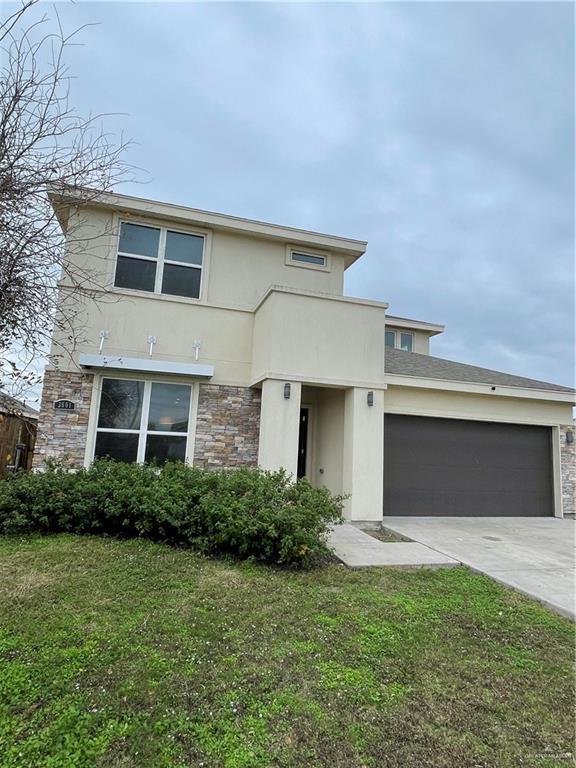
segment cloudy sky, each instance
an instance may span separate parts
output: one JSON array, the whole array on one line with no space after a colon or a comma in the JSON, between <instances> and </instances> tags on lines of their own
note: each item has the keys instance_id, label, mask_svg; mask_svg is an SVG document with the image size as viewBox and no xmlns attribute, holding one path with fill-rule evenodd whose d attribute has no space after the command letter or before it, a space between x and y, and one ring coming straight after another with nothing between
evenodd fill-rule
<instances>
[{"instance_id":1,"label":"cloudy sky","mask_svg":"<svg viewBox=\"0 0 576 768\"><path fill-rule=\"evenodd\" d=\"M97 21L80 35L84 46L70 50L69 62L76 77L71 94L80 111L124 113L107 121L112 130L123 130L137 142L128 159L147 171L147 184L122 188L126 193L369 240L369 251L347 274L347 294L389 301L391 313L447 324L446 333L432 342L435 355L570 385L574 370L574 251L573 142L574 116L574 8L568 3L481 2L352 4L98 3L58 4L65 28Z\"/></svg>"}]
</instances>

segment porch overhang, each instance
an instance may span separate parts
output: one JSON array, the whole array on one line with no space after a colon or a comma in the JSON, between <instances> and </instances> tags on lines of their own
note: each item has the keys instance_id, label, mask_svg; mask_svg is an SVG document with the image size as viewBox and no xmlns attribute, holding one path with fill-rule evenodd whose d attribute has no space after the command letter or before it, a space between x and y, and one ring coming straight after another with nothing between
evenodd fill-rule
<instances>
[{"instance_id":1,"label":"porch overhang","mask_svg":"<svg viewBox=\"0 0 576 768\"><path fill-rule=\"evenodd\" d=\"M196 377L194 378L210 379L214 374L214 366L195 363L188 363L148 358L134 358L122 356L107 356L81 353L79 357L79 363L82 368L89 369L100 369L119 370Z\"/></svg>"}]
</instances>

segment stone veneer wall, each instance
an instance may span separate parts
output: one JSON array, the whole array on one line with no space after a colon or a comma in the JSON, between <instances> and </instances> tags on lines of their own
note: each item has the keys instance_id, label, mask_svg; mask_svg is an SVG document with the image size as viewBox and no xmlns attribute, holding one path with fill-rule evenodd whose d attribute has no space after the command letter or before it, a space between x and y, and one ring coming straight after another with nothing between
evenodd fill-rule
<instances>
[{"instance_id":1,"label":"stone veneer wall","mask_svg":"<svg viewBox=\"0 0 576 768\"><path fill-rule=\"evenodd\" d=\"M194 464L199 467L210 468L249 466L257 466L259 437L261 394L260 390L244 387L204 384L200 384L194 457Z\"/></svg>"},{"instance_id":2,"label":"stone veneer wall","mask_svg":"<svg viewBox=\"0 0 576 768\"><path fill-rule=\"evenodd\" d=\"M261 397L260 390L242 387L201 384L200 388L197 418L194 463L198 466L209 468L245 466L257 466ZM67 458L73 466L83 466L92 391L93 375L55 370L45 370L41 406L32 467L41 467L47 457ZM563 510L565 514L576 514L576 442L567 443L566 436L569 429L576 435L575 424L560 425ZM54 401L63 398L76 402L76 410L71 412L53 410Z\"/></svg>"},{"instance_id":3,"label":"stone veneer wall","mask_svg":"<svg viewBox=\"0 0 576 768\"><path fill-rule=\"evenodd\" d=\"M574 423L560 426L561 475L562 477L562 490L563 510L564 514L576 514L576 443L567 444L566 435L569 430L573 433L576 439L576 431Z\"/></svg>"},{"instance_id":4,"label":"stone veneer wall","mask_svg":"<svg viewBox=\"0 0 576 768\"><path fill-rule=\"evenodd\" d=\"M42 467L47 457L65 458L71 466L78 467L83 465L92 392L93 374L52 370L46 370L44 376L41 407L33 463L33 468ZM59 399L70 399L77 405L74 411L56 411L52 404Z\"/></svg>"}]
</instances>

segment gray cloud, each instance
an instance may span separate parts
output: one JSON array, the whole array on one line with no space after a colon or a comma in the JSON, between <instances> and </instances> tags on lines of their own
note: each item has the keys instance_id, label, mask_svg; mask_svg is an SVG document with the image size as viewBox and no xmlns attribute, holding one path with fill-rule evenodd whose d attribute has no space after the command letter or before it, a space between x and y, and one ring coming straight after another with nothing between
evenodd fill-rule
<instances>
[{"instance_id":1,"label":"gray cloud","mask_svg":"<svg viewBox=\"0 0 576 768\"><path fill-rule=\"evenodd\" d=\"M325 4L80 4L58 7L66 26L97 20L101 25L82 34L86 46L72 50L73 96L82 110L124 112L127 116L109 121L139 141L130 159L150 172L151 183L123 191L242 215L369 239L369 253L347 273L347 293L389 300L392 313L447 323L447 332L433 341L434 354L559 383L571 383L574 371L574 154L573 7L564 3L447 3Z\"/></svg>"}]
</instances>

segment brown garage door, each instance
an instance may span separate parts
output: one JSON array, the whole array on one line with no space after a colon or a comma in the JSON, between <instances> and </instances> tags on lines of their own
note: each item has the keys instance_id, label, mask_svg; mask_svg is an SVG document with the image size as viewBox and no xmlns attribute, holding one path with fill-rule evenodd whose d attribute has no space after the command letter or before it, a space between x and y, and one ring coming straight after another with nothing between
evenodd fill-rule
<instances>
[{"instance_id":1,"label":"brown garage door","mask_svg":"<svg viewBox=\"0 0 576 768\"><path fill-rule=\"evenodd\" d=\"M384 443L384 515L427 516L548 516L553 514L553 498L551 444L551 429L547 427L492 423L386 414L385 418Z\"/></svg>"}]
</instances>

